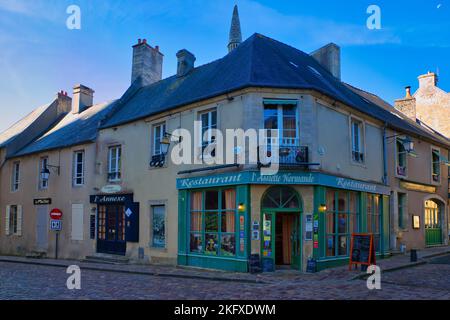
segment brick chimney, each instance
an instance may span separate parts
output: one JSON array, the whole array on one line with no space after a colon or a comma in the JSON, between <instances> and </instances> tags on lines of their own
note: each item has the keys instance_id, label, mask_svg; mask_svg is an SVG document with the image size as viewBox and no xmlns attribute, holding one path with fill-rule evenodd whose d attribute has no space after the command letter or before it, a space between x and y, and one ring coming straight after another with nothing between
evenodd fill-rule
<instances>
[{"instance_id":1,"label":"brick chimney","mask_svg":"<svg viewBox=\"0 0 450 320\"><path fill-rule=\"evenodd\" d=\"M146 39L139 39L137 44L133 46L133 50L132 73L131 83L134 83L141 76L142 86L146 86L159 81L162 79L162 71L163 59L164 55L160 52L158 46L152 47L148 44Z\"/></svg>"},{"instance_id":2,"label":"brick chimney","mask_svg":"<svg viewBox=\"0 0 450 320\"><path fill-rule=\"evenodd\" d=\"M93 95L95 91L83 85L79 84L79 85L74 86L73 90L72 109L72 113L75 114L81 113L93 105Z\"/></svg>"},{"instance_id":3,"label":"brick chimney","mask_svg":"<svg viewBox=\"0 0 450 320\"><path fill-rule=\"evenodd\" d=\"M58 91L57 98L56 96L58 103L57 109L57 113L58 115L62 114L65 114L70 112L72 107L72 98L68 96L67 92L66 92L62 90L59 93Z\"/></svg>"},{"instance_id":4,"label":"brick chimney","mask_svg":"<svg viewBox=\"0 0 450 320\"><path fill-rule=\"evenodd\" d=\"M183 50L178 51L177 56L178 60L177 69L177 76L180 77L187 75L190 71L194 69L196 58L192 53L185 49L181 49Z\"/></svg>"},{"instance_id":5,"label":"brick chimney","mask_svg":"<svg viewBox=\"0 0 450 320\"><path fill-rule=\"evenodd\" d=\"M395 108L414 121L416 121L416 98L411 95L411 88L412 87L408 86L405 89L406 93L405 98L395 100Z\"/></svg>"},{"instance_id":6,"label":"brick chimney","mask_svg":"<svg viewBox=\"0 0 450 320\"><path fill-rule=\"evenodd\" d=\"M313 58L317 61L328 71L335 77L340 80L341 78L341 52L340 47L333 43L329 43L323 47L318 49L310 54Z\"/></svg>"},{"instance_id":7,"label":"brick chimney","mask_svg":"<svg viewBox=\"0 0 450 320\"><path fill-rule=\"evenodd\" d=\"M429 72L427 74L419 76L418 78L419 82L419 88L425 88L434 87L437 85L438 79L437 75L435 73Z\"/></svg>"}]
</instances>

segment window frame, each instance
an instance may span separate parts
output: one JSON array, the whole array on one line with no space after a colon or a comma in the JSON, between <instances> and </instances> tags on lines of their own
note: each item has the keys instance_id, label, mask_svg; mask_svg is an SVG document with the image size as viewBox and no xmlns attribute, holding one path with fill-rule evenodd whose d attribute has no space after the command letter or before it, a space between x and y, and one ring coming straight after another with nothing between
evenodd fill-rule
<instances>
[{"instance_id":1,"label":"window frame","mask_svg":"<svg viewBox=\"0 0 450 320\"><path fill-rule=\"evenodd\" d=\"M238 224L240 215L238 208L238 195L237 188L232 186L228 186L226 187L212 188L197 190L192 190L189 194L189 209L188 211L189 215L187 220L188 240L188 251L190 255L196 255L217 257L226 258L236 258L239 254L238 242L239 240ZM234 236L234 254L224 254L222 247L222 239L224 235L227 236ZM234 203L235 207L234 209L228 208L224 208L222 202L222 194L228 190L234 190ZM234 232L222 231L222 221L223 217L232 212L234 213ZM216 235L217 239L217 249L216 254L208 253L206 249L206 235L208 234ZM206 192L217 192L218 200L217 209L206 209ZM208 231L206 228L206 214L216 214L217 218L217 231ZM201 230L191 230L191 218L193 212L201 214ZM192 210L191 202L192 193L201 193L201 210ZM202 242L201 244L202 248L201 252L196 251L192 251L191 240L193 235L201 235Z\"/></svg>"},{"instance_id":2,"label":"window frame","mask_svg":"<svg viewBox=\"0 0 450 320\"><path fill-rule=\"evenodd\" d=\"M9 208L9 235L15 236L18 235L18 205L10 205ZM15 208L14 215L13 214L13 208Z\"/></svg>"},{"instance_id":3,"label":"window frame","mask_svg":"<svg viewBox=\"0 0 450 320\"><path fill-rule=\"evenodd\" d=\"M83 150L78 150L73 152L72 176L72 186L76 187L80 187L85 185L85 151ZM77 172L79 162L78 161L78 155L80 154L82 155L81 168L81 173ZM81 183L77 183L77 179L81 179Z\"/></svg>"},{"instance_id":4,"label":"window frame","mask_svg":"<svg viewBox=\"0 0 450 320\"><path fill-rule=\"evenodd\" d=\"M278 130L279 134L278 138L280 146L299 146L300 133L299 116L299 112L298 103L293 103L285 104L265 102L263 105L264 109L263 110L263 128L266 130ZM294 108L295 118L295 138L287 137L284 136L285 131L284 124L285 115L284 113L284 109L286 106L290 106ZM277 118L277 129L266 128L266 110L269 107L273 107L276 106ZM295 143L288 144L283 141L289 139L293 139ZM268 138L269 142L270 140L269 136Z\"/></svg>"},{"instance_id":5,"label":"window frame","mask_svg":"<svg viewBox=\"0 0 450 320\"><path fill-rule=\"evenodd\" d=\"M162 155L161 146L161 142L166 132L166 122L159 122L161 123L154 124L152 127L152 156L158 156ZM157 143L156 139L159 139L159 144L160 148L159 153L156 149ZM158 137L156 132L159 127L160 132Z\"/></svg>"},{"instance_id":6,"label":"window frame","mask_svg":"<svg viewBox=\"0 0 450 320\"><path fill-rule=\"evenodd\" d=\"M108 181L111 182L117 182L121 181L122 178L121 173L121 166L122 150L122 146L120 145L113 145L108 147ZM112 171L113 167L112 165L113 159L113 150L115 150L114 166L116 170L117 171ZM114 175L114 177L111 176Z\"/></svg>"},{"instance_id":7,"label":"window frame","mask_svg":"<svg viewBox=\"0 0 450 320\"><path fill-rule=\"evenodd\" d=\"M397 192L397 211L398 217L397 222L398 228L399 230L403 230L407 229L407 222L408 212L407 207L408 209L407 202L407 193L401 192Z\"/></svg>"},{"instance_id":8,"label":"window frame","mask_svg":"<svg viewBox=\"0 0 450 320\"><path fill-rule=\"evenodd\" d=\"M382 251L383 235L383 197L378 194L367 193L366 196L366 223L367 233L373 234L375 250L376 254ZM374 210L375 208L376 198L378 198L378 213ZM373 232L376 226L376 219L378 216L378 232ZM372 201L371 206L372 210L373 211L369 212L368 207L370 201ZM376 236L379 236L378 243L376 241ZM370 230L369 228L370 225Z\"/></svg>"},{"instance_id":9,"label":"window frame","mask_svg":"<svg viewBox=\"0 0 450 320\"><path fill-rule=\"evenodd\" d=\"M402 140L406 139L403 137L397 137L395 140L395 176L401 178L407 178L408 176L408 154L406 150L403 145ZM399 168L401 168L400 163L400 157L404 158L404 173L403 175L400 171L399 173ZM403 151L399 150L399 146L403 147Z\"/></svg>"},{"instance_id":10,"label":"window frame","mask_svg":"<svg viewBox=\"0 0 450 320\"><path fill-rule=\"evenodd\" d=\"M166 203L160 203L156 204L150 204L151 220L151 248L156 249L160 249L162 250L167 248L167 207ZM164 243L161 247L161 245L155 245L155 228L154 230L155 224L154 225L155 219L155 208L164 208L164 215L163 219L164 227Z\"/></svg>"},{"instance_id":11,"label":"window frame","mask_svg":"<svg viewBox=\"0 0 450 320\"><path fill-rule=\"evenodd\" d=\"M211 145L215 144L216 140L216 139L213 140L212 130L217 130L218 128L218 112L217 108L211 108L209 109L203 110L198 112L197 114L197 118L201 123L199 137L200 141L201 158L205 158L204 152L206 148L210 145ZM202 117L207 114L208 116L208 124L209 125L205 126L204 125ZM208 140L206 141L203 140L203 136L206 131L208 131ZM212 123L213 117L214 112L215 114L215 122L214 126Z\"/></svg>"},{"instance_id":12,"label":"window frame","mask_svg":"<svg viewBox=\"0 0 450 320\"><path fill-rule=\"evenodd\" d=\"M433 146L431 148L431 182L438 185L441 184L442 171L441 168L441 152L440 148ZM434 156L435 152L437 154L438 160L434 162ZM437 164L438 173L435 173L435 165ZM435 181L435 176L439 177Z\"/></svg>"},{"instance_id":13,"label":"window frame","mask_svg":"<svg viewBox=\"0 0 450 320\"><path fill-rule=\"evenodd\" d=\"M11 175L11 192L15 192L19 191L20 185L20 161L15 161L13 163Z\"/></svg>"},{"instance_id":14,"label":"window frame","mask_svg":"<svg viewBox=\"0 0 450 320\"><path fill-rule=\"evenodd\" d=\"M364 165L366 161L365 134L365 124L364 120L359 118L352 115L350 118L350 151L351 161L353 164ZM355 138L356 140L355 129L355 124L357 124L358 132L358 150L354 147L356 147Z\"/></svg>"},{"instance_id":15,"label":"window frame","mask_svg":"<svg viewBox=\"0 0 450 320\"><path fill-rule=\"evenodd\" d=\"M49 187L49 179L45 180L42 179L42 172L48 165L49 158L48 156L44 156L39 159L39 163L38 178L39 176L38 189L41 190L47 190ZM46 182L46 185L44 185L44 182Z\"/></svg>"}]
</instances>

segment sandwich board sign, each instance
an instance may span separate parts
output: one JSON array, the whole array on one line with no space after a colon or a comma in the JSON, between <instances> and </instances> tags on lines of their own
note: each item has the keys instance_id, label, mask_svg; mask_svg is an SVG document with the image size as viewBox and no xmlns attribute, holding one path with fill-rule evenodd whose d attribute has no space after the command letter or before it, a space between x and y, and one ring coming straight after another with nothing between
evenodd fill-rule
<instances>
[{"instance_id":1,"label":"sandwich board sign","mask_svg":"<svg viewBox=\"0 0 450 320\"><path fill-rule=\"evenodd\" d=\"M359 233L361 234L352 234L350 255L349 270L351 270L353 265L357 266L359 264L367 267L376 264L375 252L374 243L374 239L373 234L365 234Z\"/></svg>"}]
</instances>

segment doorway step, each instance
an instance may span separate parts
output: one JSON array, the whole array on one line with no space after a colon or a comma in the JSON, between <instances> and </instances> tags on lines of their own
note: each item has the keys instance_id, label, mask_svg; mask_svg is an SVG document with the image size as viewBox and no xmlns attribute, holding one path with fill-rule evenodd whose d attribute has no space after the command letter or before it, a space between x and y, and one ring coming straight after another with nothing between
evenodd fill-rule
<instances>
[{"instance_id":1,"label":"doorway step","mask_svg":"<svg viewBox=\"0 0 450 320\"><path fill-rule=\"evenodd\" d=\"M86 256L83 262L97 263L110 264L128 264L130 259L122 256L107 254L97 253L92 256Z\"/></svg>"}]
</instances>

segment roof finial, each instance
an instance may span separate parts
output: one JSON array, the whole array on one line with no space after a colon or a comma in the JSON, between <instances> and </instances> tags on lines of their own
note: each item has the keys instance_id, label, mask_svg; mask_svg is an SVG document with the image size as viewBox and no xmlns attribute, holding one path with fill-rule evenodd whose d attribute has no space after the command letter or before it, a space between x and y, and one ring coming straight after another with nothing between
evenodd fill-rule
<instances>
[{"instance_id":1,"label":"roof finial","mask_svg":"<svg viewBox=\"0 0 450 320\"><path fill-rule=\"evenodd\" d=\"M236 4L234 7L232 20L229 38L228 51L230 52L239 46L239 45L242 41L242 37L241 30L239 15L238 11L238 7Z\"/></svg>"}]
</instances>

